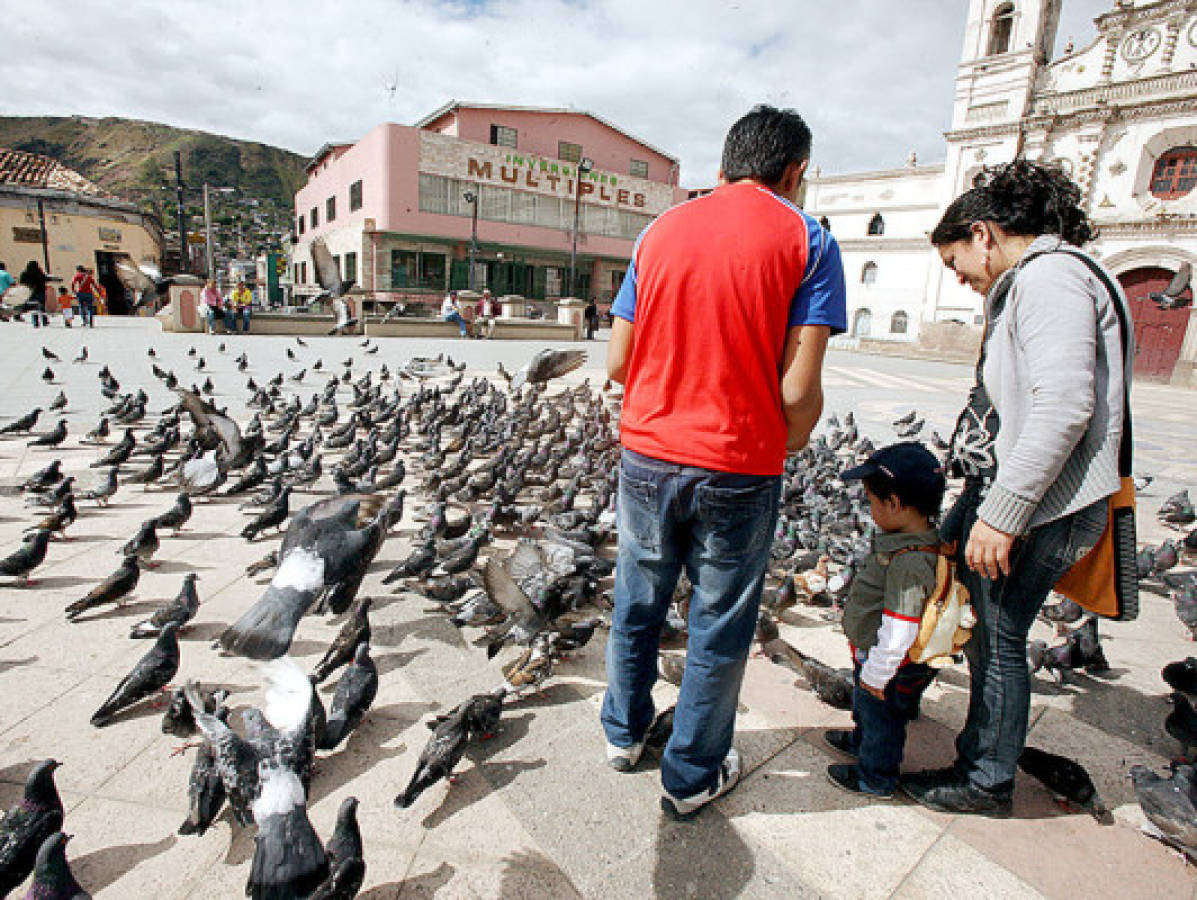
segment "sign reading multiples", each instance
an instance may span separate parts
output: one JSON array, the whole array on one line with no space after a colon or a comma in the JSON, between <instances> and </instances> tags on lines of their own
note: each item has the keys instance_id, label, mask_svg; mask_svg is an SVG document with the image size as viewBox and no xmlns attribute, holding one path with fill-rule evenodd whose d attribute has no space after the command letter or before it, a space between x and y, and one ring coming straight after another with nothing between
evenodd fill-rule
<instances>
[{"instance_id":1,"label":"sign reading multiples","mask_svg":"<svg viewBox=\"0 0 1197 900\"><path fill-rule=\"evenodd\" d=\"M575 181L579 176L576 166L561 161L466 141L450 136L429 132L422 132L420 172L557 196L573 197L576 189L587 202L659 213L670 206L673 200L671 187L644 179L598 171L581 174L580 187Z\"/></svg>"}]
</instances>

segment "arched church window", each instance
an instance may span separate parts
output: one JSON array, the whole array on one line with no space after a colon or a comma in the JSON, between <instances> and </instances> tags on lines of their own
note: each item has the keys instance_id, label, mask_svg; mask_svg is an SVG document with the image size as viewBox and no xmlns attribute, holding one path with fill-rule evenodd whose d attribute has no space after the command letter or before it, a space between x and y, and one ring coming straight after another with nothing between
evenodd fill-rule
<instances>
[{"instance_id":1,"label":"arched church window","mask_svg":"<svg viewBox=\"0 0 1197 900\"><path fill-rule=\"evenodd\" d=\"M874 261L868 261L862 266L861 279L861 283L867 285L876 283L877 277L878 267Z\"/></svg>"},{"instance_id":2,"label":"arched church window","mask_svg":"<svg viewBox=\"0 0 1197 900\"><path fill-rule=\"evenodd\" d=\"M1190 193L1197 184L1197 147L1185 146L1170 149L1157 160L1153 171L1150 188L1151 195L1161 199L1177 199Z\"/></svg>"},{"instance_id":3,"label":"arched church window","mask_svg":"<svg viewBox=\"0 0 1197 900\"><path fill-rule=\"evenodd\" d=\"M871 236L879 236L884 234L885 230L884 220L879 212L873 216L868 225L867 234Z\"/></svg>"},{"instance_id":4,"label":"arched church window","mask_svg":"<svg viewBox=\"0 0 1197 900\"><path fill-rule=\"evenodd\" d=\"M908 316L904 311L898 310L891 316L890 332L894 334L906 334L908 326Z\"/></svg>"},{"instance_id":5,"label":"arched church window","mask_svg":"<svg viewBox=\"0 0 1197 900\"><path fill-rule=\"evenodd\" d=\"M995 9L993 17L987 54L991 56L1005 53L1009 51L1012 37L1015 11L1013 3L1008 2L1002 4Z\"/></svg>"}]
</instances>

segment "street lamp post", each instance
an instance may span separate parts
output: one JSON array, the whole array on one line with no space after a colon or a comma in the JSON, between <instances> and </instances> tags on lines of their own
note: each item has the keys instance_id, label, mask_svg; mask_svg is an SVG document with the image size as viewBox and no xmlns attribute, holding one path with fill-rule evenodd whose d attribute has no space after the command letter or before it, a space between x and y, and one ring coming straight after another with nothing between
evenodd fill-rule
<instances>
[{"instance_id":1,"label":"street lamp post","mask_svg":"<svg viewBox=\"0 0 1197 900\"><path fill-rule=\"evenodd\" d=\"M212 188L206 181L203 185L203 196L206 242L207 270L207 276L209 280L215 280L215 263L210 206L210 191L215 190L225 194L232 193L234 189L230 187L220 187Z\"/></svg>"},{"instance_id":2,"label":"street lamp post","mask_svg":"<svg viewBox=\"0 0 1197 900\"><path fill-rule=\"evenodd\" d=\"M589 173L593 168L593 161L584 156L577 165L575 191L575 210L571 250L569 278L569 294L572 298L575 294L576 263L578 235L580 216L580 204L582 176Z\"/></svg>"},{"instance_id":3,"label":"street lamp post","mask_svg":"<svg viewBox=\"0 0 1197 900\"><path fill-rule=\"evenodd\" d=\"M475 290L475 263L478 246L477 236L479 191L475 188L464 191L463 198L466 202L472 204L471 238L468 253L468 265L467 286L470 291Z\"/></svg>"}]
</instances>

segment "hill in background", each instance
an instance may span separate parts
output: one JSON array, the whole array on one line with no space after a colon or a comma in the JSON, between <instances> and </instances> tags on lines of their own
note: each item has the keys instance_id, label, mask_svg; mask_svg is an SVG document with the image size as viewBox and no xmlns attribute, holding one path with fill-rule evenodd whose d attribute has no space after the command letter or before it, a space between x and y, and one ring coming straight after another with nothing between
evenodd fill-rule
<instances>
[{"instance_id":1,"label":"hill in background","mask_svg":"<svg viewBox=\"0 0 1197 900\"><path fill-rule=\"evenodd\" d=\"M238 243L242 252L253 253L277 245L281 236L290 232L294 193L305 182L305 157L277 147L139 120L75 116L67 117L0 117L0 146L41 154L62 162L112 194L155 212L168 232L176 229L174 200L174 151L181 151L184 184L193 189L186 194L187 216L203 215L199 189L205 181L213 186L235 188L235 192L217 197L213 215L223 244Z\"/></svg>"}]
</instances>

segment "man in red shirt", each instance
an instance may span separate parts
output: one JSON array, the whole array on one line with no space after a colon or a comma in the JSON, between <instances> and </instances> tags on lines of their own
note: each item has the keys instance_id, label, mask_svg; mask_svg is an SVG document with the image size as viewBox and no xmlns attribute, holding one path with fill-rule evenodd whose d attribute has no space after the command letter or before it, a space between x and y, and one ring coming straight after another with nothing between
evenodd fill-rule
<instances>
[{"instance_id":1,"label":"man in red shirt","mask_svg":"<svg viewBox=\"0 0 1197 900\"><path fill-rule=\"evenodd\" d=\"M810 132L798 113L760 105L733 125L725 141L718 189L663 213L641 234L612 312L614 318L607 363L610 377L626 385L620 428L623 447L618 502L619 547L602 719L611 766L625 772L636 766L654 710L652 700L661 628L682 568L692 581L687 660L670 739L661 762L664 812L687 819L739 782L739 758L732 744L738 694L756 622L777 510L785 454L805 446L822 410L821 369L828 336L846 329L846 302L840 250L828 232L794 204L810 157Z\"/></svg>"}]
</instances>

